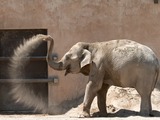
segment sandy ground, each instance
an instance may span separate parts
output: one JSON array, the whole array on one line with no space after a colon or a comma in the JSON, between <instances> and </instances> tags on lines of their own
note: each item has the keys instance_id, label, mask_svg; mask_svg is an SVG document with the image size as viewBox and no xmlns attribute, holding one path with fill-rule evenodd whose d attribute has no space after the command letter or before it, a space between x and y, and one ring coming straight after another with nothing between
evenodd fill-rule
<instances>
[{"instance_id":1,"label":"sandy ground","mask_svg":"<svg viewBox=\"0 0 160 120\"><path fill-rule=\"evenodd\" d=\"M136 120L134 119L143 120L150 120L154 119L155 120L159 120L160 118L153 118L137 117L133 117L121 118L117 117L111 118L112 117L102 118L72 118L61 116L52 116L36 115L12 115L8 116L4 115L6 116L2 115L4 116L0 116L0 120L82 120L80 119L87 120L91 120L89 119L96 120L118 120L116 119L121 120L125 120L123 119L132 120Z\"/></svg>"},{"instance_id":2,"label":"sandy ground","mask_svg":"<svg viewBox=\"0 0 160 120\"><path fill-rule=\"evenodd\" d=\"M141 120L146 119L148 120L155 119L159 120L160 118L160 91L156 89L152 92L152 106L153 112L151 113L155 116L151 117L143 117L139 115L140 103L140 97L136 90L132 88L121 88L113 86L109 89L109 91L107 95L107 105L106 107L108 111L108 117L99 117L85 118L85 120L88 119L102 120L107 118L109 120L116 120L127 119L131 120L136 119ZM80 106L71 109L66 113L62 115L45 115L41 114L35 115L0 115L0 120L50 120L57 119L61 120L76 119L84 119L82 118L78 118L79 113L81 113L82 109L82 104L78 105ZM92 104L91 110L91 114L92 114L98 111L97 106L97 99L95 98Z\"/></svg>"},{"instance_id":3,"label":"sandy ground","mask_svg":"<svg viewBox=\"0 0 160 120\"><path fill-rule=\"evenodd\" d=\"M82 120L80 119L87 120L91 120L89 119L96 120L118 120L116 119L121 120L125 120L123 119L132 120L136 120L134 119L143 120L150 120L154 119L155 120L159 120L160 118L153 118L137 117L133 117L121 118L117 117L111 118L112 117L102 118L71 118L63 116L50 116L46 115L48 116L44 115L12 115L8 116L4 115L2 116L0 116L0 120Z\"/></svg>"},{"instance_id":4,"label":"sandy ground","mask_svg":"<svg viewBox=\"0 0 160 120\"><path fill-rule=\"evenodd\" d=\"M140 102L141 100L139 95L135 89L131 88L122 88L113 86L113 87L110 88L108 92L107 99L106 104L107 102L107 109L108 113L109 113L107 118L109 117L113 118L116 117L123 118L127 118L132 116L133 117L140 117L139 113L140 107ZM152 113L154 117L151 117L152 119L158 117L159 117L160 120L160 91L157 89L155 89L152 93L151 100L152 98L152 107L153 111ZM73 108L64 115L68 116L73 117L79 116L78 115L82 109L82 104L75 108ZM95 98L92 104L91 113L92 114L98 111L97 106L97 99Z\"/></svg>"}]
</instances>

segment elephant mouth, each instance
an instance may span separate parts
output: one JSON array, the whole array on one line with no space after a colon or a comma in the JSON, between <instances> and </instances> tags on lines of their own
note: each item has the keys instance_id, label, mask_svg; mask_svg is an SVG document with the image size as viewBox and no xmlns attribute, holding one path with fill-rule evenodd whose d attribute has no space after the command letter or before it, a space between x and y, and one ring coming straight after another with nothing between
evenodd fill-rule
<instances>
[{"instance_id":1,"label":"elephant mouth","mask_svg":"<svg viewBox=\"0 0 160 120\"><path fill-rule=\"evenodd\" d=\"M66 68L65 75L65 76L69 74L71 72L70 69L71 68L69 64Z\"/></svg>"}]
</instances>

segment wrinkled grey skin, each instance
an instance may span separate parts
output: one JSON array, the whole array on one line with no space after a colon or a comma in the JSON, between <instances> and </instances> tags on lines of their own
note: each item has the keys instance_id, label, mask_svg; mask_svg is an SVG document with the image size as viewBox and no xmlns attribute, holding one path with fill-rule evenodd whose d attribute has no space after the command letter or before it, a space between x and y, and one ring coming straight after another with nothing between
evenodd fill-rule
<instances>
[{"instance_id":1,"label":"wrinkled grey skin","mask_svg":"<svg viewBox=\"0 0 160 120\"><path fill-rule=\"evenodd\" d=\"M109 86L114 85L122 87L131 87L137 90L141 97L140 114L146 116L150 115L152 110L151 103L151 94L155 86L158 77L159 69L159 65L158 60L155 54L150 48L146 46L133 41L124 39L120 40L114 40L106 42L89 43L81 42L76 44L64 55L60 61L56 62L52 59L53 40L50 36L46 41L50 41L50 46L47 59L48 63L53 69L58 70L66 70L66 75L69 73L82 73L85 75L89 76L89 81L86 86L85 94L83 104L83 111L80 117L90 117L90 110L91 104L96 94L98 99L99 115L101 116L105 116L107 112L106 109L106 94L108 90Z\"/></svg>"}]
</instances>

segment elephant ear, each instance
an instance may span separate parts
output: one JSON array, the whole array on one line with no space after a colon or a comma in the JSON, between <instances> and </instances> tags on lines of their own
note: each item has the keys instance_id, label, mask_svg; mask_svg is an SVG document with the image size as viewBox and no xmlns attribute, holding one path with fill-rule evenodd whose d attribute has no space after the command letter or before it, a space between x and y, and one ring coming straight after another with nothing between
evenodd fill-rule
<instances>
[{"instance_id":1,"label":"elephant ear","mask_svg":"<svg viewBox=\"0 0 160 120\"><path fill-rule=\"evenodd\" d=\"M91 52L85 49L84 48L82 55L81 63L80 64L81 68L82 68L87 65L91 63L92 62L91 57Z\"/></svg>"}]
</instances>

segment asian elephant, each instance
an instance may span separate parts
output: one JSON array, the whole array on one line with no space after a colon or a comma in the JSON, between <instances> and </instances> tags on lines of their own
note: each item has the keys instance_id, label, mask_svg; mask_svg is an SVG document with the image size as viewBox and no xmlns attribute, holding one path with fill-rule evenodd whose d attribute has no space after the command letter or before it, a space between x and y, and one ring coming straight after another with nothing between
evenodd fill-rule
<instances>
[{"instance_id":1,"label":"asian elephant","mask_svg":"<svg viewBox=\"0 0 160 120\"><path fill-rule=\"evenodd\" d=\"M156 84L159 72L159 63L157 58L154 52L148 47L137 42L125 39L118 40L114 40L103 42L89 43L83 42L79 42L71 47L71 49L64 55L60 61L56 62L52 59L52 52L54 41L49 35L48 38L44 39L46 41L50 41L50 47L49 47L47 59L49 66L56 70L66 70L65 76L69 73L81 73L85 75L89 76L89 80L86 86L85 94L83 104L83 111L80 117L90 117L90 111L91 103L97 94L99 111L100 115L106 115L107 111L106 110L106 94L109 86L114 85L122 87L131 87L136 89L141 96L141 100L140 111L141 115L147 116L151 114L152 109L151 102L151 94Z\"/></svg>"},{"instance_id":2,"label":"asian elephant","mask_svg":"<svg viewBox=\"0 0 160 120\"><path fill-rule=\"evenodd\" d=\"M47 59L48 63L53 69L58 70L66 70L65 76L69 73L82 73L85 75L89 76L89 81L86 87L86 89L83 104L83 111L81 117L90 117L90 110L91 104L95 96L97 95L98 101L98 106L100 111L100 115L106 115L106 94L109 86L114 85L122 87L131 87L136 89L141 96L141 100L140 113L143 115L147 116L151 114L152 107L151 106L151 94L155 86L158 77L159 71L159 63L157 58L153 51L148 47L139 43L129 40L125 39L119 40L112 40L107 42L103 42L91 43L80 42L74 45L62 58L59 62L55 62L52 58L52 50L54 42L50 36L46 41L50 41L50 46Z\"/></svg>"}]
</instances>

